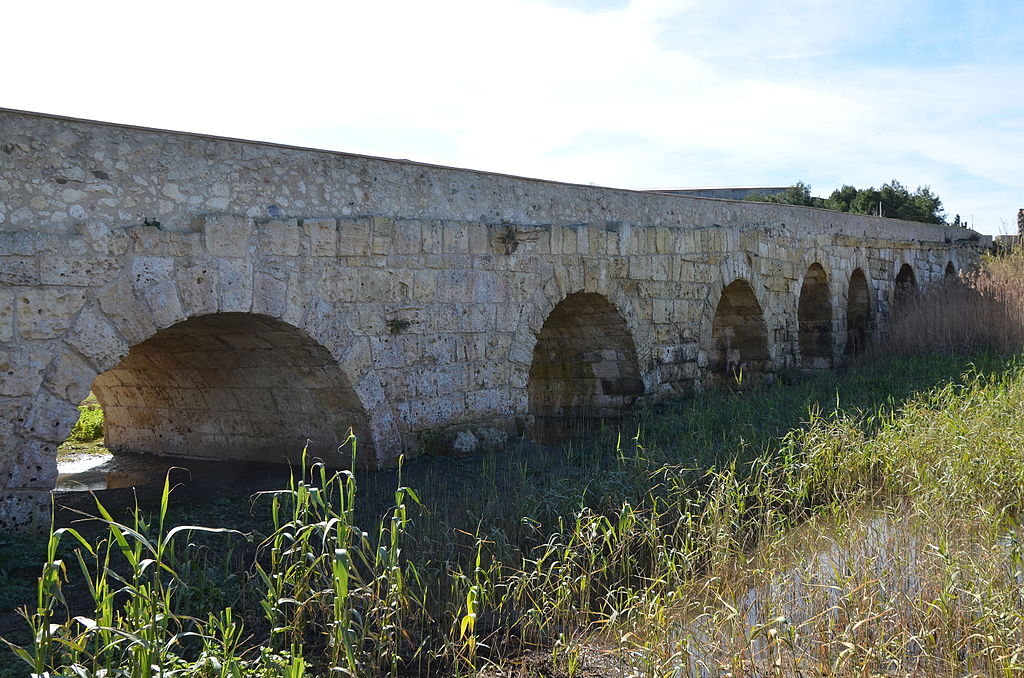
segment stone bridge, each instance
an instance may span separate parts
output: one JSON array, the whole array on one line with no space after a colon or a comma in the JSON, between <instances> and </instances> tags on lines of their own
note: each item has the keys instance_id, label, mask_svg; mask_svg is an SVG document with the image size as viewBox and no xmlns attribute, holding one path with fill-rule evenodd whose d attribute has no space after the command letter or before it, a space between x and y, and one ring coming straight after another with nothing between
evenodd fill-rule
<instances>
[{"instance_id":1,"label":"stone bridge","mask_svg":"<svg viewBox=\"0 0 1024 678\"><path fill-rule=\"evenodd\" d=\"M352 427L359 437L359 462L366 467L386 467L401 454L445 444L499 446L509 435L550 436L566 418L613 415L638 402L697 395L716 383L755 384L782 368L828 368L881 332L898 291L970 266L989 241L972 231L796 207L704 199L551 182L407 162L0 110L0 405L0 522L11 527L27 520L55 483L55 448L70 433L79 403L92 389L106 410L108 444L116 450L244 460L294 459L308 440L316 453L343 462L336 448Z\"/></svg>"}]
</instances>

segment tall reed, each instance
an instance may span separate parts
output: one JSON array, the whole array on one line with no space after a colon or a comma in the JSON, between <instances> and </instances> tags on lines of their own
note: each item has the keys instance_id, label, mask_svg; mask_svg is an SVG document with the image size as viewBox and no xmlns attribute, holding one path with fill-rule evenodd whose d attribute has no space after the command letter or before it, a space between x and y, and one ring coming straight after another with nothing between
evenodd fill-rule
<instances>
[{"instance_id":1,"label":"tall reed","mask_svg":"<svg viewBox=\"0 0 1024 678\"><path fill-rule=\"evenodd\" d=\"M464 487L424 481L425 502L399 479L388 501L368 512L364 485L348 470L333 471L314 459L296 468L286 488L257 495L256 506L269 506L270 520L238 584L246 594L202 610L206 585L197 581L195 527L166 525L171 493L168 482L153 520L137 509L129 522L119 522L99 503L96 518L105 530L94 540L75 530L55 530L39 580L38 599L24 614L35 636L16 656L36 675L125 676L477 675L493 666L551 667L568 676L607 670L642 676L708 676L1016 675L1022 669L1024 600L1020 595L1024 498L1024 416L1024 364L1013 360L962 369L959 362L917 359L855 369L835 383L827 375L745 396L723 394L646 413L634 431L550 452L560 465L547 477L522 457L512 464L493 456ZM61 563L60 539L74 539L80 578ZM90 595L86 605L65 594L72 582ZM210 539L239 542L238 533L218 527Z\"/></svg>"},{"instance_id":2,"label":"tall reed","mask_svg":"<svg viewBox=\"0 0 1024 678\"><path fill-rule=\"evenodd\" d=\"M986 256L977 270L957 277L946 277L905 298L893 310L887 335L877 349L882 353L906 355L936 352L964 354L986 350L1008 355L1024 348L1024 250L1019 250L998 256Z\"/></svg>"}]
</instances>

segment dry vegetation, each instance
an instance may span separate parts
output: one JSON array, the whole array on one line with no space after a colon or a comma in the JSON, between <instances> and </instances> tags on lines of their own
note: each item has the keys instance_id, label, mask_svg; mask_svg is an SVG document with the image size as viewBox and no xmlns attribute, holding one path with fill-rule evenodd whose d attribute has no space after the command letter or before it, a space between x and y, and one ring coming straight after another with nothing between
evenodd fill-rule
<instances>
[{"instance_id":1,"label":"dry vegetation","mask_svg":"<svg viewBox=\"0 0 1024 678\"><path fill-rule=\"evenodd\" d=\"M23 611L33 635L16 653L38 675L125 676L587 675L780 677L785 676L1015 676L1024 673L1024 420L1024 363L1008 356L1021 348L1024 266L1017 257L988 260L978 275L925 292L893 324L888 352L975 352L970 356L873 359L841 376L825 375L743 396L723 393L642 413L635 435L610 434L597 441L549 453L562 461L553 474L523 458L484 457L465 486L426 477L417 494L399 485L388 508L360 515L354 476L311 465L286 488L256 499L269 516L247 544L235 533L201 534L200 528L172 527L167 496L149 521L139 511L127 525L97 507L103 529L97 537L59 529L50 539L35 601ZM86 604L70 605L66 591L87 589Z\"/></svg>"},{"instance_id":2,"label":"dry vegetation","mask_svg":"<svg viewBox=\"0 0 1024 678\"><path fill-rule=\"evenodd\" d=\"M979 270L956 277L948 277L912 296L894 312L887 340L877 349L901 355L918 355L930 353L970 353L980 351L992 351L1007 355L1017 352L1024 343L1024 253L1018 251L1010 255L986 257Z\"/></svg>"}]
</instances>

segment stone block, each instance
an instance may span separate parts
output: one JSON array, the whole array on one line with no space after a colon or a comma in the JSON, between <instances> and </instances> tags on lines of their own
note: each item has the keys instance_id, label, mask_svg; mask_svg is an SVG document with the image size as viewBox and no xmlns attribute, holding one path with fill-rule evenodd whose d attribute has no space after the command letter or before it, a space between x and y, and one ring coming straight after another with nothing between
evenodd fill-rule
<instances>
[{"instance_id":1,"label":"stone block","mask_svg":"<svg viewBox=\"0 0 1024 678\"><path fill-rule=\"evenodd\" d=\"M210 255L225 257L243 257L248 254L251 238L254 232L254 224L250 218L241 216L225 215L206 217L204 229L206 248Z\"/></svg>"},{"instance_id":2,"label":"stone block","mask_svg":"<svg viewBox=\"0 0 1024 678\"><path fill-rule=\"evenodd\" d=\"M469 238L467 224L460 222L445 222L442 226L442 252L448 254L465 254L469 252Z\"/></svg>"},{"instance_id":3,"label":"stone block","mask_svg":"<svg viewBox=\"0 0 1024 678\"><path fill-rule=\"evenodd\" d=\"M50 395L43 393L38 395L22 409L18 416L16 432L21 435L52 443L60 443L64 442L78 418L77 403L72 403Z\"/></svg>"},{"instance_id":4,"label":"stone block","mask_svg":"<svg viewBox=\"0 0 1024 678\"><path fill-rule=\"evenodd\" d=\"M182 308L186 316L191 317L213 313L217 312L218 302L217 294L218 284L218 269L215 261L209 258L195 259L178 259L174 274L181 300Z\"/></svg>"},{"instance_id":5,"label":"stone block","mask_svg":"<svg viewBox=\"0 0 1024 678\"><path fill-rule=\"evenodd\" d=\"M146 300L152 310L152 317L158 328L167 328L186 319L187 315L183 309L174 277L170 275L168 279L164 280L150 288L145 294Z\"/></svg>"},{"instance_id":6,"label":"stone block","mask_svg":"<svg viewBox=\"0 0 1024 678\"><path fill-rule=\"evenodd\" d=\"M36 440L18 442L14 450L10 450L12 460L6 480L9 487L24 489L40 489L48 492L54 487L57 475L56 452L56 445Z\"/></svg>"},{"instance_id":7,"label":"stone block","mask_svg":"<svg viewBox=\"0 0 1024 678\"><path fill-rule=\"evenodd\" d=\"M436 222L421 222L420 226L421 230L422 253L427 254L431 254L438 255L443 253L443 229L441 224Z\"/></svg>"},{"instance_id":8,"label":"stone block","mask_svg":"<svg viewBox=\"0 0 1024 678\"><path fill-rule=\"evenodd\" d=\"M149 307L135 296L130 279L122 278L106 288L96 296L104 315L124 338L128 342L132 344L139 343L153 335L156 330Z\"/></svg>"},{"instance_id":9,"label":"stone block","mask_svg":"<svg viewBox=\"0 0 1024 678\"><path fill-rule=\"evenodd\" d=\"M0 284L16 286L25 286L36 285L40 283L40 272L36 261L33 257L16 255L0 257Z\"/></svg>"},{"instance_id":10,"label":"stone block","mask_svg":"<svg viewBox=\"0 0 1024 678\"><path fill-rule=\"evenodd\" d=\"M370 223L366 220L356 220L352 221L340 220L338 224L338 254L342 256L363 256L370 254Z\"/></svg>"},{"instance_id":11,"label":"stone block","mask_svg":"<svg viewBox=\"0 0 1024 678\"><path fill-rule=\"evenodd\" d=\"M171 257L141 256L133 259L131 263L131 278L134 289L142 295L155 285L172 278L176 261Z\"/></svg>"},{"instance_id":12,"label":"stone block","mask_svg":"<svg viewBox=\"0 0 1024 678\"><path fill-rule=\"evenodd\" d=\"M561 253L569 255L577 253L577 233L575 229L571 228L559 228L562 239L562 249Z\"/></svg>"},{"instance_id":13,"label":"stone block","mask_svg":"<svg viewBox=\"0 0 1024 678\"><path fill-rule=\"evenodd\" d=\"M240 259L222 259L218 262L219 302L219 311L224 312L247 312L252 308L253 286L253 266L249 261Z\"/></svg>"},{"instance_id":14,"label":"stone block","mask_svg":"<svg viewBox=\"0 0 1024 678\"><path fill-rule=\"evenodd\" d=\"M470 224L468 227L468 250L471 255L487 255L494 251L494 246L487 227L482 224ZM506 249L497 250L502 254L506 254ZM517 250L519 245L515 243Z\"/></svg>"},{"instance_id":15,"label":"stone block","mask_svg":"<svg viewBox=\"0 0 1024 678\"><path fill-rule=\"evenodd\" d=\"M85 295L81 291L57 288L30 289L18 296L15 304L16 310L18 332L24 339L45 339L59 336L67 330L74 318L85 302Z\"/></svg>"},{"instance_id":16,"label":"stone block","mask_svg":"<svg viewBox=\"0 0 1024 678\"><path fill-rule=\"evenodd\" d=\"M309 254L314 257L336 257L338 252L338 225L336 219L305 219L302 223L303 231L309 247Z\"/></svg>"},{"instance_id":17,"label":"stone block","mask_svg":"<svg viewBox=\"0 0 1024 678\"><path fill-rule=\"evenodd\" d=\"M93 368L74 352L65 350L53 360L53 364L46 376L45 385L47 389L62 399L73 403L78 402L85 398L89 393L97 373Z\"/></svg>"},{"instance_id":18,"label":"stone block","mask_svg":"<svg viewBox=\"0 0 1024 678\"><path fill-rule=\"evenodd\" d=\"M395 227L392 219L380 217L374 217L371 221L371 253L375 255L386 255L392 253L393 249L393 240Z\"/></svg>"},{"instance_id":19,"label":"stone block","mask_svg":"<svg viewBox=\"0 0 1024 678\"><path fill-rule=\"evenodd\" d=\"M37 393L42 383L44 373L52 357L52 349L46 344L33 342L26 345L20 345L0 354L0 395L11 397L33 396Z\"/></svg>"},{"instance_id":20,"label":"stone block","mask_svg":"<svg viewBox=\"0 0 1024 678\"><path fill-rule=\"evenodd\" d=\"M511 413L511 401L508 391L503 389L480 389L468 392L465 398L465 406L469 416L478 417L495 414L504 414Z\"/></svg>"},{"instance_id":21,"label":"stone block","mask_svg":"<svg viewBox=\"0 0 1024 678\"><path fill-rule=\"evenodd\" d=\"M132 251L135 255L156 256L168 256L167 246L169 233L153 226L145 225L140 225L127 228L126 233L131 244Z\"/></svg>"},{"instance_id":22,"label":"stone block","mask_svg":"<svg viewBox=\"0 0 1024 678\"><path fill-rule=\"evenodd\" d=\"M186 257L199 256L205 252L205 246L203 234L191 232L173 232L167 232L167 240L166 251L167 255L174 257Z\"/></svg>"},{"instance_id":23,"label":"stone block","mask_svg":"<svg viewBox=\"0 0 1024 678\"><path fill-rule=\"evenodd\" d=\"M124 265L122 258L114 256L106 256L75 258L70 258L65 255L53 255L40 257L40 282L45 285L65 285L95 287L105 285L120 275Z\"/></svg>"},{"instance_id":24,"label":"stone block","mask_svg":"<svg viewBox=\"0 0 1024 678\"><path fill-rule=\"evenodd\" d=\"M400 255L416 255L421 254L420 223L417 219L395 223L394 228L394 248L393 253Z\"/></svg>"},{"instance_id":25,"label":"stone block","mask_svg":"<svg viewBox=\"0 0 1024 678\"><path fill-rule=\"evenodd\" d=\"M253 295L253 312L261 313L275 317L280 317L285 309L287 287L286 283L266 273L259 272L255 276L255 285Z\"/></svg>"},{"instance_id":26,"label":"stone block","mask_svg":"<svg viewBox=\"0 0 1024 678\"><path fill-rule=\"evenodd\" d=\"M90 249L100 254L123 255L129 250L130 239L126 231L122 229L111 229L104 223L90 220L80 224L79 231Z\"/></svg>"},{"instance_id":27,"label":"stone block","mask_svg":"<svg viewBox=\"0 0 1024 678\"><path fill-rule=\"evenodd\" d=\"M67 338L67 343L77 349L79 353L90 361L97 372L103 372L117 365L128 352L129 346L119 334L109 319L110 315L99 314L96 309L91 306L83 310L76 320L71 332ZM154 327L144 338L148 338L155 331Z\"/></svg>"},{"instance_id":28,"label":"stone block","mask_svg":"<svg viewBox=\"0 0 1024 678\"><path fill-rule=\"evenodd\" d=\"M262 254L272 256L298 256L301 250L300 241L300 227L295 219L284 221L271 221L263 222L257 225L257 230L259 250Z\"/></svg>"},{"instance_id":29,"label":"stone block","mask_svg":"<svg viewBox=\"0 0 1024 678\"><path fill-rule=\"evenodd\" d=\"M14 295L9 293L0 292L0 342L7 342L14 336Z\"/></svg>"}]
</instances>

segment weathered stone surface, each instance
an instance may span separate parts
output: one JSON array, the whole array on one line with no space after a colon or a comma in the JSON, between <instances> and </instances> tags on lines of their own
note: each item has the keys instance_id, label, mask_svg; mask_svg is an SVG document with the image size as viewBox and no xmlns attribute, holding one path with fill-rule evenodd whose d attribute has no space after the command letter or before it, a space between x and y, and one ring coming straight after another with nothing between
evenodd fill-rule
<instances>
[{"instance_id":1,"label":"weathered stone surface","mask_svg":"<svg viewBox=\"0 0 1024 678\"><path fill-rule=\"evenodd\" d=\"M16 286L25 286L36 285L40 283L40 278L37 261L33 258L21 256L6 256L0 258L0 284Z\"/></svg>"},{"instance_id":2,"label":"weathered stone surface","mask_svg":"<svg viewBox=\"0 0 1024 678\"><path fill-rule=\"evenodd\" d=\"M27 439L53 443L60 443L64 441L78 417L78 411L76 405L50 395L44 391L22 409L18 416L18 425L16 432Z\"/></svg>"},{"instance_id":3,"label":"weathered stone surface","mask_svg":"<svg viewBox=\"0 0 1024 678\"><path fill-rule=\"evenodd\" d=\"M712 200L555 183L402 162L88 123L0 110L5 136L49 141L4 161L0 238L0 397L16 420L0 430L0 505L19 523L37 506L29 485L48 482L54 443L64 439L75 418L74 404L93 374L111 413L111 435L125 448L274 460L295 454L307 438L332 456L350 424L360 432L361 464L383 467L440 431L465 452L499 448L512 430L540 437L552 413L575 419L613 415L636 402L699 394L716 381L755 381L785 367L822 368L841 361L847 347L882 335L895 298L897 272L907 264L919 285L972 265L988 240L971 231L787 206ZM14 459L35 473L13 475ZM82 168L119 168L96 176Z\"/></svg>"},{"instance_id":4,"label":"weathered stone surface","mask_svg":"<svg viewBox=\"0 0 1024 678\"><path fill-rule=\"evenodd\" d=\"M64 351L55 360L45 380L44 385L48 390L66 401L75 402L82 400L89 392L96 374L95 370L76 354L70 351Z\"/></svg>"},{"instance_id":5,"label":"weathered stone surface","mask_svg":"<svg viewBox=\"0 0 1024 678\"><path fill-rule=\"evenodd\" d=\"M41 256L39 260L40 274L40 282L45 285L67 285L87 287L99 287L114 279L121 273L123 265L123 258L113 256L70 258L66 255Z\"/></svg>"},{"instance_id":6,"label":"weathered stone surface","mask_svg":"<svg viewBox=\"0 0 1024 678\"><path fill-rule=\"evenodd\" d=\"M314 257L336 257L338 250L338 234L337 221L333 219L305 219L303 223L303 229L309 244L309 254Z\"/></svg>"},{"instance_id":7,"label":"weathered stone surface","mask_svg":"<svg viewBox=\"0 0 1024 678\"><path fill-rule=\"evenodd\" d=\"M38 392L42 384L43 374L52 356L50 347L43 343L30 343L26 345L17 346L0 353L0 395L9 397L32 396Z\"/></svg>"},{"instance_id":8,"label":"weathered stone surface","mask_svg":"<svg viewBox=\"0 0 1024 678\"><path fill-rule=\"evenodd\" d=\"M220 257L242 257L247 255L254 230L254 224L250 218L223 215L222 216L208 217L205 224L206 243L207 251L212 255Z\"/></svg>"},{"instance_id":9,"label":"weathered stone surface","mask_svg":"<svg viewBox=\"0 0 1024 678\"><path fill-rule=\"evenodd\" d=\"M452 452L453 456L462 457L469 456L479 451L480 447L479 439L470 431L466 430L462 430L455 433L450 443L450 448Z\"/></svg>"},{"instance_id":10,"label":"weathered stone surface","mask_svg":"<svg viewBox=\"0 0 1024 678\"><path fill-rule=\"evenodd\" d=\"M128 352L128 346L108 319L109 315L105 316L92 307L83 310L77 319L69 336L67 343L92 362L93 366L98 370L105 370L117 364Z\"/></svg>"},{"instance_id":11,"label":"weathered stone surface","mask_svg":"<svg viewBox=\"0 0 1024 678\"><path fill-rule=\"evenodd\" d=\"M10 293L0 293L0 342L6 342L10 340L14 334L14 295Z\"/></svg>"},{"instance_id":12,"label":"weathered stone surface","mask_svg":"<svg viewBox=\"0 0 1024 678\"><path fill-rule=\"evenodd\" d=\"M85 296L82 292L59 288L32 289L18 295L15 303L16 307L18 333L25 339L46 339L59 336L67 330L74 316L84 304Z\"/></svg>"}]
</instances>

